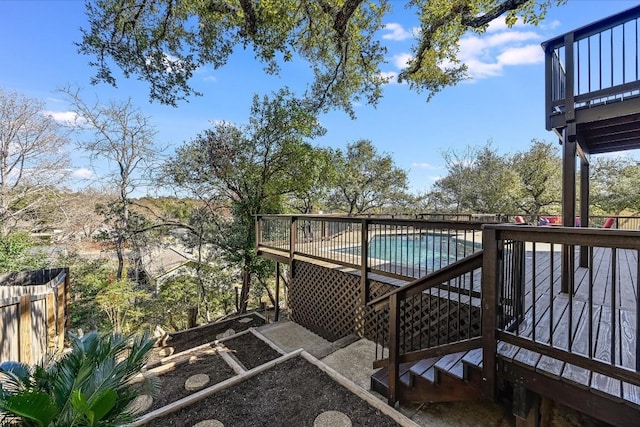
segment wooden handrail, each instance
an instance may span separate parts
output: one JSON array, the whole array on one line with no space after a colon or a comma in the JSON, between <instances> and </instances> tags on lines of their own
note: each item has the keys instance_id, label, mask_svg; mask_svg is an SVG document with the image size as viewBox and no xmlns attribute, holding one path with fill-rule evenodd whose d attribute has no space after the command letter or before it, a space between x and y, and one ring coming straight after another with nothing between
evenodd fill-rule
<instances>
[{"instance_id":1,"label":"wooden handrail","mask_svg":"<svg viewBox=\"0 0 640 427\"><path fill-rule=\"evenodd\" d=\"M438 286L447 281L471 272L475 269L483 266L483 251L481 250L455 262L369 302L367 305L377 310L389 306L388 337L388 359L374 362L374 368L388 366L388 403L394 406L398 399L400 383L399 374L399 365L404 361L414 361L416 357L440 354L444 351L460 351L480 347L482 343L481 338L461 341L431 348L408 353L404 355L400 354L400 342L401 324L400 313L401 301L409 297L420 293L427 289Z\"/></svg>"},{"instance_id":2,"label":"wooden handrail","mask_svg":"<svg viewBox=\"0 0 640 427\"><path fill-rule=\"evenodd\" d=\"M445 282L482 266L483 250L481 250L418 279L370 301L367 305L372 306L377 311L388 306L390 297L396 295L401 299L420 293L427 289L440 285Z\"/></svg>"}]
</instances>

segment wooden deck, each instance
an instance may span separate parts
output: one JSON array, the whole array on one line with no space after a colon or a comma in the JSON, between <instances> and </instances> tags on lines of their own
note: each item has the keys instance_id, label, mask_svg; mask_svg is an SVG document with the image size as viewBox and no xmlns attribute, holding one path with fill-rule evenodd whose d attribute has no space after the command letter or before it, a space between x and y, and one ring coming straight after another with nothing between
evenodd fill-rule
<instances>
[{"instance_id":1,"label":"wooden deck","mask_svg":"<svg viewBox=\"0 0 640 427\"><path fill-rule=\"evenodd\" d=\"M592 253L592 268L575 267L574 272L574 295L560 293L560 251L527 251L525 266L524 315L522 321L513 334L541 345L563 350L595 360L636 371L637 339L636 333L638 297L637 283L638 257L637 250L595 248ZM555 358L499 340L497 347L500 359L557 380L636 405L640 405L640 388ZM576 247L574 264L578 266L578 252ZM615 252L615 263L611 258Z\"/></svg>"}]
</instances>

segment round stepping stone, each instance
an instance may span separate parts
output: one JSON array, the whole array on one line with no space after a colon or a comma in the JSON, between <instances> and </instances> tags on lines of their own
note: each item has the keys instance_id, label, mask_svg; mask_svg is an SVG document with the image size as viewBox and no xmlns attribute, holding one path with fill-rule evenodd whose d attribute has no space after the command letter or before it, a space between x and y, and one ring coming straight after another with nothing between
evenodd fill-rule
<instances>
[{"instance_id":1,"label":"round stepping stone","mask_svg":"<svg viewBox=\"0 0 640 427\"><path fill-rule=\"evenodd\" d=\"M193 391L200 390L208 384L210 380L209 376L206 374L197 374L188 378L185 382L185 389L188 391Z\"/></svg>"},{"instance_id":2,"label":"round stepping stone","mask_svg":"<svg viewBox=\"0 0 640 427\"><path fill-rule=\"evenodd\" d=\"M232 329L227 329L226 331L215 336L217 340L224 338L234 335L235 335L236 332Z\"/></svg>"},{"instance_id":3,"label":"round stepping stone","mask_svg":"<svg viewBox=\"0 0 640 427\"><path fill-rule=\"evenodd\" d=\"M160 350L159 351L159 356L162 357L166 357L171 356L174 352L175 351L174 347L165 347Z\"/></svg>"},{"instance_id":4,"label":"round stepping stone","mask_svg":"<svg viewBox=\"0 0 640 427\"><path fill-rule=\"evenodd\" d=\"M352 423L349 417L345 414L341 412L337 411L327 411L322 413L315 418L313 426L316 427L352 427Z\"/></svg>"},{"instance_id":5,"label":"round stepping stone","mask_svg":"<svg viewBox=\"0 0 640 427\"><path fill-rule=\"evenodd\" d=\"M241 323L248 323L252 322L253 319L250 317L245 317L241 319L238 321Z\"/></svg>"},{"instance_id":6,"label":"round stepping stone","mask_svg":"<svg viewBox=\"0 0 640 427\"><path fill-rule=\"evenodd\" d=\"M153 403L153 398L149 395L143 394L136 397L129 405L130 410L134 414L140 414L146 412L151 407Z\"/></svg>"},{"instance_id":7,"label":"round stepping stone","mask_svg":"<svg viewBox=\"0 0 640 427\"><path fill-rule=\"evenodd\" d=\"M198 424L193 425L193 427L224 427L224 424L218 420L213 419L207 419L209 420L204 420L197 423Z\"/></svg>"}]
</instances>

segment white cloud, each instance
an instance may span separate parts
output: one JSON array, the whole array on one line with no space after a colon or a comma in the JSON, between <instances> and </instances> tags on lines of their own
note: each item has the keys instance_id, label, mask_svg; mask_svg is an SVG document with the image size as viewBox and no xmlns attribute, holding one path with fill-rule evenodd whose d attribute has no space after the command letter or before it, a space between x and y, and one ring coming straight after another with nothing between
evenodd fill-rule
<instances>
[{"instance_id":1,"label":"white cloud","mask_svg":"<svg viewBox=\"0 0 640 427\"><path fill-rule=\"evenodd\" d=\"M202 79L206 82L215 82L217 81L216 77L212 75L207 75L209 76L206 76Z\"/></svg>"},{"instance_id":2,"label":"white cloud","mask_svg":"<svg viewBox=\"0 0 640 427\"><path fill-rule=\"evenodd\" d=\"M72 124L78 121L79 116L75 112L71 111L58 112L54 111L43 111L44 115L50 116L56 121L61 122L67 124Z\"/></svg>"},{"instance_id":3,"label":"white cloud","mask_svg":"<svg viewBox=\"0 0 640 427\"><path fill-rule=\"evenodd\" d=\"M90 170L86 168L78 168L80 169L75 169L72 174L74 177L82 179L91 179L95 177L94 173Z\"/></svg>"},{"instance_id":4,"label":"white cloud","mask_svg":"<svg viewBox=\"0 0 640 427\"><path fill-rule=\"evenodd\" d=\"M547 22L542 22L544 23L540 24L541 28L545 29L546 30L553 30L560 26L561 24L559 20L554 20Z\"/></svg>"},{"instance_id":5,"label":"white cloud","mask_svg":"<svg viewBox=\"0 0 640 427\"><path fill-rule=\"evenodd\" d=\"M392 59L394 64L397 68L402 70L403 69L407 67L407 63L414 57L410 54L408 53L403 53L395 55L394 55Z\"/></svg>"},{"instance_id":6,"label":"white cloud","mask_svg":"<svg viewBox=\"0 0 640 427\"><path fill-rule=\"evenodd\" d=\"M544 61L544 55L540 45L527 45L527 46L511 48L506 50L497 57L498 63L505 65L511 65L532 64L539 63Z\"/></svg>"},{"instance_id":7,"label":"white cloud","mask_svg":"<svg viewBox=\"0 0 640 427\"><path fill-rule=\"evenodd\" d=\"M466 64L469 77L477 79L499 76L503 74L505 66L514 66L534 64L542 62L544 58L543 52L539 45L530 42L540 40L541 36L537 33L528 29L532 27L520 24L521 29L508 28L503 21L492 21L487 32L484 36L471 35L464 37L460 40L460 48L458 57L462 63ZM443 69L449 64L442 64Z\"/></svg>"},{"instance_id":8,"label":"white cloud","mask_svg":"<svg viewBox=\"0 0 640 427\"><path fill-rule=\"evenodd\" d=\"M401 24L397 23L390 23L385 25L384 30L389 31L389 33L382 35L382 38L387 40L400 41L408 39L414 37L416 33L420 29L414 28L407 31Z\"/></svg>"},{"instance_id":9,"label":"white cloud","mask_svg":"<svg viewBox=\"0 0 640 427\"><path fill-rule=\"evenodd\" d=\"M488 25L487 32L495 32L499 31L512 30L513 28L526 27L530 25L524 23L519 18L514 25L510 27L506 24L504 16L493 19Z\"/></svg>"},{"instance_id":10,"label":"white cloud","mask_svg":"<svg viewBox=\"0 0 640 427\"><path fill-rule=\"evenodd\" d=\"M441 166L433 165L429 163L425 162L415 162L411 164L412 167L421 169L430 170L435 170L442 169L442 167Z\"/></svg>"},{"instance_id":11,"label":"white cloud","mask_svg":"<svg viewBox=\"0 0 640 427\"><path fill-rule=\"evenodd\" d=\"M397 83L397 81L398 73L393 71L389 71L387 72L381 72L380 71L379 76L386 80L387 85L388 84Z\"/></svg>"}]
</instances>

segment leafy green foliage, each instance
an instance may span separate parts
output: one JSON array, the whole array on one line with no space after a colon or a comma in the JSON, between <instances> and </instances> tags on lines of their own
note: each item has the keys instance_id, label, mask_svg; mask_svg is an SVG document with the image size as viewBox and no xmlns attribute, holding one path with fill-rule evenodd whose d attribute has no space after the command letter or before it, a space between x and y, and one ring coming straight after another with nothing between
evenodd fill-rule
<instances>
[{"instance_id":1,"label":"leafy green foliage","mask_svg":"<svg viewBox=\"0 0 640 427\"><path fill-rule=\"evenodd\" d=\"M500 155L490 142L481 147L468 147L461 151L447 151L444 156L448 171L447 175L436 182L432 192L427 196L435 207L440 211L486 213L504 213L523 212L537 214L556 209L560 199L560 158L553 144L534 140L529 150L511 155Z\"/></svg>"},{"instance_id":2,"label":"leafy green foliage","mask_svg":"<svg viewBox=\"0 0 640 427\"><path fill-rule=\"evenodd\" d=\"M311 111L339 107L353 115L352 103L364 100L374 105L382 95L382 86L388 81L381 73L387 50L379 41L379 33L384 27L383 21L392 7L404 8L414 14L421 27L415 38L412 58L399 76L399 80L408 82L411 88L433 94L466 78L466 68L457 58L460 37L469 30L483 34L491 20L505 14L506 24L513 25L518 18L527 23L538 24L552 4L562 4L567 0L433 0L421 2L409 0L403 2L351 0L313 0L223 1L203 2L198 0L141 2L136 0L101 0L96 2L86 2L89 26L84 29L78 51L96 58L90 63L98 69L93 82L104 81L115 85L116 79L111 69L112 62L123 71L125 78L135 74L150 83L150 98L172 105L195 93L188 82L197 68L210 64L215 68L223 67L236 46L251 48L267 74L278 74L280 67L298 58L306 62L313 73L313 79L307 87L305 108Z\"/></svg>"},{"instance_id":3,"label":"leafy green foliage","mask_svg":"<svg viewBox=\"0 0 640 427\"><path fill-rule=\"evenodd\" d=\"M252 276L265 274L271 268L268 262L255 255L255 215L262 213L279 213L283 211L285 199L293 194L301 193L313 184L313 180L305 178L305 171L295 167L299 159L308 159L314 149L305 139L321 135L324 131L314 116L308 113L290 91L283 89L269 97L260 98L255 95L248 125L241 127L228 123L218 123L198 136L195 140L179 148L175 158L168 162L164 169L173 183L180 188L197 192L198 196L212 202L217 208L208 212L194 211L198 220L208 221L214 228L193 224L193 230L200 230L207 234L201 236L221 251L225 260L240 269L243 283L238 309L242 312L246 310ZM219 215L219 210L232 215Z\"/></svg>"},{"instance_id":4,"label":"leafy green foliage","mask_svg":"<svg viewBox=\"0 0 640 427\"><path fill-rule=\"evenodd\" d=\"M403 199L408 186L407 173L396 166L390 154L379 154L371 142L364 139L348 145L345 154L339 151L336 160L337 176L335 180L333 190L330 196L329 204L334 211L345 212L349 215L355 215L365 213L377 213L385 207L397 205L397 202Z\"/></svg>"},{"instance_id":5,"label":"leafy green foliage","mask_svg":"<svg viewBox=\"0 0 640 427\"><path fill-rule=\"evenodd\" d=\"M113 274L113 269L107 259L91 259L85 258L76 253L71 254L58 258L58 264L68 266L70 271L70 290L73 302L69 307L70 311L71 329L98 330L102 331L111 329L111 325L106 315L97 302L96 298L103 288L108 285Z\"/></svg>"},{"instance_id":6,"label":"leafy green foliage","mask_svg":"<svg viewBox=\"0 0 640 427\"><path fill-rule=\"evenodd\" d=\"M131 380L142 370L154 342L146 336L127 337L117 334L100 335L94 331L81 338L71 335L72 351L58 359L46 361L34 366L30 366L14 362L0 363L0 377L3 385L0 389L0 414L19 421L25 426L117 426L132 420L133 416L128 406L139 393L147 391L153 392L158 385L148 377L143 388L131 384Z\"/></svg>"},{"instance_id":7,"label":"leafy green foliage","mask_svg":"<svg viewBox=\"0 0 640 427\"><path fill-rule=\"evenodd\" d=\"M621 214L624 210L636 213L640 212L640 198L637 193L640 186L640 166L636 161L623 157L612 158L608 157L594 157L591 164L590 191L591 204L605 214Z\"/></svg>"},{"instance_id":8,"label":"leafy green foliage","mask_svg":"<svg viewBox=\"0 0 640 427\"><path fill-rule=\"evenodd\" d=\"M107 282L100 290L96 296L95 300L98 306L105 312L114 331L119 332L131 332L137 330L141 324L145 315L143 308L143 303L149 300L151 296L147 291L139 288L135 282L125 278L117 280L113 274Z\"/></svg>"},{"instance_id":9,"label":"leafy green foliage","mask_svg":"<svg viewBox=\"0 0 640 427\"><path fill-rule=\"evenodd\" d=\"M517 198L519 211L538 216L543 211L549 212L558 207L561 201L562 165L557 144L537 140L533 140L529 150L517 153L512 157L513 168L519 176L520 184L520 193Z\"/></svg>"},{"instance_id":10,"label":"leafy green foliage","mask_svg":"<svg viewBox=\"0 0 640 427\"><path fill-rule=\"evenodd\" d=\"M192 268L193 275L181 275L170 279L160 285L158 296L154 302L155 310L160 316L157 322L167 329L176 331L185 329L190 326L189 312L194 309L197 314L196 323L205 323L214 318L229 314L233 308L234 291L233 286L235 280L230 270L219 265L213 266L209 265L201 266L199 272Z\"/></svg>"},{"instance_id":11,"label":"leafy green foliage","mask_svg":"<svg viewBox=\"0 0 640 427\"><path fill-rule=\"evenodd\" d=\"M27 233L15 232L11 232L0 239L0 273L39 269L45 267L46 262L46 258L45 254L35 248L33 242Z\"/></svg>"}]
</instances>

